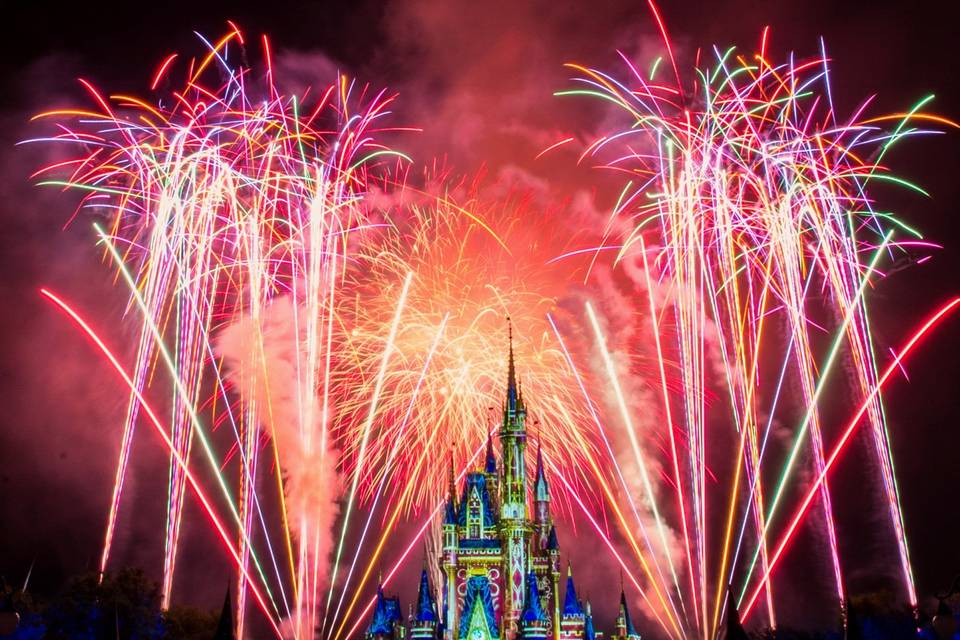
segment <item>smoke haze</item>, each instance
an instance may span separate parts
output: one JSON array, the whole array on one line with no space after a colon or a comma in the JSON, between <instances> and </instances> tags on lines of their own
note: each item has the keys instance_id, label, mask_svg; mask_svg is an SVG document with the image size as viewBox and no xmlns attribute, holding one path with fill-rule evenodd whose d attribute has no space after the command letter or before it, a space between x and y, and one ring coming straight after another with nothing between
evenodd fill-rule
<instances>
[{"instance_id":1,"label":"smoke haze","mask_svg":"<svg viewBox=\"0 0 960 640\"><path fill-rule=\"evenodd\" d=\"M61 10L11 8L22 42L12 37L3 60L5 92L14 101L2 113L2 143L3 298L8 305L2 325L4 418L0 434L0 485L3 489L0 571L16 583L36 556L35 588L55 589L63 575L94 567L99 554L127 394L62 320L37 299L36 288L48 285L79 305L128 362L135 344L123 321L126 300L99 259L86 211L64 232L76 204L72 195L31 187L30 172L50 159L33 146L14 148L16 142L36 134L27 119L40 110L77 102L75 77L88 77L110 90L144 92L151 73L168 50L197 51L193 28L207 35L220 33L229 17L255 36L270 33L285 80L295 88L327 79L336 67L400 92L395 121L425 129L396 143L418 162L445 164L465 173L485 169L491 183L533 187L604 223L621 181L575 163L577 144L610 121L605 109L551 95L569 84L562 63L571 61L620 70L615 50L645 61L663 52L644 2L557 3L538 0L528 3L412 0L334 8L320 3L240 7L233 3L130 4ZM941 89L937 110L950 116L960 113L951 59L939 47L956 41L956 23L896 2L881 2L868 12L846 3L816 2L771 7L737 0L709 12L678 1L661 7L682 57L693 57L696 46L754 43L764 25L773 24L775 42L810 54L824 35L836 64L838 102L879 92L892 111L929 91ZM959 524L948 512L954 488L931 479L931 472L954 469L958 442L949 400L960 359L957 332L939 338L933 354L920 353L910 369L912 383L894 387L888 401L920 591L928 593L948 583L955 569L941 551L953 548ZM249 348L258 329L263 331L269 381L289 380L300 342L289 322L296 309L281 299L257 324L244 317L224 332L218 347L231 366L231 380L259 405L276 409L270 431L283 455L288 497L301 513L319 513L324 532L336 517L337 484L317 470L316 456L335 456L333 451L300 451L293 439L294 407L315 404L315 396L260 383ZM158 569L161 563L166 454L143 429L137 435L128 487L121 507L116 562ZM877 340L885 351L915 320L906 310L926 309L956 287L956 249L878 287ZM951 248L956 238L956 139L944 139L925 154L905 155L904 167L937 197L928 203L907 202L908 219ZM229 567L188 498L181 561L192 569L178 573L174 599L217 605ZM616 565L582 550L571 529L561 528L561 546L572 553L581 593L592 594L600 628L609 629L615 611ZM649 341L619 290L642 281L636 262L623 263L627 282L608 281L610 305L599 307L614 350ZM852 587L874 588L877 560L892 551L856 521L841 531ZM804 624L813 615L802 596L817 596L819 584L805 570L812 550L781 575L804 578L786 617ZM863 510L859 479L871 461L854 456L833 485L858 488L837 504L853 514ZM629 403L644 421L660 420L646 388L627 388ZM541 150L569 135L577 142L536 159ZM394 583L404 594L411 593L415 568ZM583 298L578 294L562 304L581 319ZM629 443L617 443L629 464ZM617 364L627 370L633 365L617 355ZM801 539L799 550L820 548ZM659 442L642 443L655 455ZM596 376L603 366L591 361Z\"/></svg>"}]
</instances>

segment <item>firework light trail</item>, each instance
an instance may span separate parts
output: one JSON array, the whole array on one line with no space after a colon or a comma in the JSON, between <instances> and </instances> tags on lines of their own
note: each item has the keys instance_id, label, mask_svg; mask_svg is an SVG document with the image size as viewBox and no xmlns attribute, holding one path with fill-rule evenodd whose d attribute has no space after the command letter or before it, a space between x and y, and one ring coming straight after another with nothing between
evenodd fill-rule
<instances>
[{"instance_id":1,"label":"firework light trail","mask_svg":"<svg viewBox=\"0 0 960 640\"><path fill-rule=\"evenodd\" d=\"M891 537L898 551L905 598L915 608L917 603L864 292L881 275L880 260L928 243L895 216L877 209L867 191L872 181L886 181L923 193L919 187L891 174L881 161L900 139L931 132L924 125L957 126L949 121L920 111L929 97L904 114L866 118L867 103L843 121L833 109L825 48L819 57L776 64L768 59L766 30L758 53L747 55L732 49L711 51L712 64L699 63L687 87L656 78L657 60L647 75L623 56L630 73L626 82L600 71L571 63L578 86L557 95L597 97L626 112L631 128L603 135L585 146L580 157L631 177L614 216L630 220L632 229L621 237L604 232L619 249L617 262L625 264L643 258L642 288L650 293L650 313L660 361L682 381L671 394L663 382L663 407L678 508L672 521L682 532L688 580L682 588L692 606L685 633L713 638L728 583L741 585L733 594L741 604L751 588L750 609L763 591L770 626L776 626L775 595L769 575L785 544L770 558L767 547L777 541L783 524L778 512L798 483L798 468L808 463L816 477L816 502L830 560L838 609L846 599L826 453L837 432L822 420L822 392L835 378L841 345L866 415L879 471L875 480L885 491ZM784 379L797 382L804 410L792 413L780 397ZM773 421L796 424L785 449L770 437ZM730 468L730 474L710 486L714 468ZM711 396L725 399L722 413L706 403ZM674 429L685 441L681 450L673 442ZM824 333L836 336L824 352Z\"/></svg>"},{"instance_id":2,"label":"firework light trail","mask_svg":"<svg viewBox=\"0 0 960 640\"><path fill-rule=\"evenodd\" d=\"M273 82L268 42L264 40L265 86L249 68L230 64L246 48L241 33L235 28L187 66L184 87L162 93L157 106L127 95L103 97L87 82L95 109L44 112L36 118L57 123L55 134L43 141L80 148L81 156L39 170L40 182L83 192L81 207L106 212L107 224L94 226L106 256L130 291L130 319L141 323L100 570L108 567L142 399L168 379L170 464L163 572L163 607L172 597L188 469L203 466L225 511L224 526L233 529L238 559L238 633L244 634L247 593L264 594L270 623L292 637L309 637L321 624L334 636L356 621L356 601L380 558L393 523L433 506L442 496L449 451L462 472L492 430L491 409L499 403L505 365L504 330L509 314L518 317L517 352L525 360L523 383L529 393L550 400L568 419L539 421L535 433L549 458L566 467L590 453L564 446L582 422L582 402L572 382L551 374L564 358L550 339L546 315L565 291L570 261L543 270L549 259L569 250L571 239L558 233L544 240L530 194L519 192L483 201L474 181L432 175L427 191L391 179L401 156L376 141L393 128L380 124L392 99L342 78L311 96L284 96ZM370 554L345 553L352 512L379 499L391 523ZM174 56L162 62L152 86L163 86L178 68ZM589 478L580 477L571 484L596 506ZM351 560L342 585L329 578L343 559Z\"/></svg>"},{"instance_id":3,"label":"firework light trail","mask_svg":"<svg viewBox=\"0 0 960 640\"><path fill-rule=\"evenodd\" d=\"M192 444L197 441L233 523L243 570L251 564L278 617L282 606L290 633L298 637L316 624L317 597L328 576L326 562L339 500L338 458L329 430L328 399L330 368L327 345L347 234L362 223L357 205L370 171L400 156L377 141L392 98L342 77L314 95L286 96L274 84L268 41L263 39L264 83L248 67L231 65L230 59L246 55L242 33L234 27L199 59L190 60L182 88L162 90L157 106L126 94L104 97L84 81L96 107L91 110L63 110L41 114L38 119L57 119L58 131L49 141L78 147L84 154L40 171L39 176L68 173L66 179L43 181L86 192L81 205L107 211L110 223L100 237L131 291L131 305L142 322L100 571L108 566L138 413L157 366L169 373L173 392L170 410L171 459L162 589L164 607L170 603L182 515L186 467L173 460L193 461ZM265 521L257 479L263 451L270 456L283 518L281 524ZM226 460L209 426L229 423L240 469L236 483L221 471ZM173 55L158 68L152 87L172 85ZM238 583L239 633L243 631L247 580ZM268 540L283 540L258 551L251 544L257 530ZM200 416L203 406L214 406L212 415Z\"/></svg>"},{"instance_id":4,"label":"firework light trail","mask_svg":"<svg viewBox=\"0 0 960 640\"><path fill-rule=\"evenodd\" d=\"M753 56L715 49L713 66L699 65L686 87L669 46L675 85L629 63L630 83L576 64L580 86L561 94L599 97L630 115L630 127L588 143L580 156L631 177L605 226L572 205L523 188L485 191L480 180L427 170L414 177L407 158L386 144L399 130L386 120L394 98L341 76L322 89L288 96L275 78L268 41L262 40L263 73L246 66L247 42L233 26L197 60L168 56L152 77L157 100L101 95L86 81L94 108L40 114L57 128L43 141L80 150L79 156L41 169L41 182L83 192L81 207L107 214L96 237L131 298L126 321L138 323L130 374L74 312L47 293L97 344L130 389L100 567L108 569L141 412L162 435L170 458L162 574L163 606L172 601L186 489L196 492L237 567L238 638L253 635L245 601L249 594L278 636L352 638L370 606L362 606L376 567L390 561L389 581L422 537L436 550L435 516L446 495L449 467L462 478L493 432L502 395L507 319L512 318L523 390L533 406L532 433L558 479L559 517L589 521L644 601L647 615L668 637L715 637L728 583L749 612L762 594L769 625L776 625L772 571L807 508L816 503L838 603L846 594L828 472L848 437L825 419L820 396L849 370L879 464L875 482L885 490L907 601L916 599L880 387L890 374L878 372L865 297L890 256L924 244L914 230L874 205L866 190L874 180L911 186L880 164L895 142L949 122L919 111L868 119L863 108L842 122L832 108L826 56L774 66L764 44ZM797 492L804 464L818 479L788 526L781 514ZM416 530L399 555L390 544L401 520ZM146 400L161 393L169 399L165 421ZM794 425L787 444L772 435L774 422ZM567 136L539 155L570 150L577 138ZM784 387L799 389L788 403Z\"/></svg>"}]
</instances>

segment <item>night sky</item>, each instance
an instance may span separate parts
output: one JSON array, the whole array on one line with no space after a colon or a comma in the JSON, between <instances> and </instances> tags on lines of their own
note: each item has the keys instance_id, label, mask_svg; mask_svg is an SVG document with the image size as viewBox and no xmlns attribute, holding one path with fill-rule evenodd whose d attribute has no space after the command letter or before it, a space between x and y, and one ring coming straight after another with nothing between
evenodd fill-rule
<instances>
[{"instance_id":1,"label":"night sky","mask_svg":"<svg viewBox=\"0 0 960 640\"><path fill-rule=\"evenodd\" d=\"M2 11L6 31L0 63L4 99L0 104L0 302L0 401L5 409L0 420L0 574L19 583L34 561L33 590L50 594L67 576L97 567L126 396L79 338L36 294L40 285L66 292L100 324L114 326L114 343L132 349L130 329L120 322L125 298L94 250L88 224L64 226L73 212L75 197L33 187L28 175L44 160L43 149L13 145L33 133L28 117L42 109L74 103L80 98L76 77L88 78L107 91L145 92L155 65L170 51L197 52L196 31L216 37L230 18L252 36L268 33L292 83L307 82L318 69L340 68L366 81L399 91L398 119L426 130L403 147L421 161L440 156L463 172L520 164L558 186L583 178L550 165L533 165L535 134L517 139L500 122L526 132L550 134L583 128L582 112L550 94L567 86L566 61L617 69L616 48L638 55L656 48L658 34L645 2L477 2L466 0L324 3L275 0L258 4L214 1L77 3L55 8L42 2L6 2ZM960 37L960 21L931 6L894 0L765 2L746 1L684 2L662 0L661 11L682 59L690 61L697 46L755 46L764 25L772 26L772 50L816 56L822 35L832 58L833 97L844 114L875 93L872 114L905 110L929 92L937 95L931 110L954 120L960 117L956 52ZM960 366L960 319L952 318L917 353L908 366L909 382L898 378L888 388L886 400L917 583L924 605L960 571L960 436L957 419ZM888 188L873 194L943 249L932 251L932 259L895 271L869 294L878 345L886 353L933 308L960 291L960 132L904 143L890 160L895 173L914 181L933 195L929 199ZM851 592L897 588L895 560L884 514L859 480L872 464L861 445L840 463L834 481L839 511L856 511L862 502L875 512L840 527ZM136 470L120 525L117 563L141 566L159 577L166 459L151 438L139 438L134 451ZM228 562L191 506L182 562L193 569L177 580L176 598L208 608L218 603L228 573ZM791 575L797 587L784 606L792 624L828 624L830 617L817 611L823 599L807 598L830 588L829 579L809 577L802 568L816 545L807 539L785 565L783 585ZM613 563L584 577L586 591L611 597L597 617L609 629L616 578ZM399 586L409 602L415 585L409 578ZM564 526L560 543L574 534Z\"/></svg>"}]
</instances>

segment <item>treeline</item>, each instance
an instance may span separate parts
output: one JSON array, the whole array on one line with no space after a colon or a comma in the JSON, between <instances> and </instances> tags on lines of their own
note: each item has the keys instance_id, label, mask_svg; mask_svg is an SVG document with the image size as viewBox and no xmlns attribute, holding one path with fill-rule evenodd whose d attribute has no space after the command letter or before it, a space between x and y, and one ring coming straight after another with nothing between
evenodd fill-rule
<instances>
[{"instance_id":1,"label":"treeline","mask_svg":"<svg viewBox=\"0 0 960 640\"><path fill-rule=\"evenodd\" d=\"M877 591L855 596L847 603L847 607L835 629L827 631L815 631L779 627L775 632L768 629L749 633L750 640L960 640L959 625L954 611L958 610L958 596L940 602L937 611L914 611L902 604L897 596L889 591Z\"/></svg>"},{"instance_id":2,"label":"treeline","mask_svg":"<svg viewBox=\"0 0 960 640\"><path fill-rule=\"evenodd\" d=\"M160 609L160 586L148 579L140 569L123 569L117 572L105 574L102 581L97 573L88 573L69 580L59 594L45 601L34 600L29 593L0 583L0 640L215 640L232 637L232 621L227 614L218 630L219 619L226 613L219 610L204 611L193 607L176 606L164 612ZM960 640L954 615L959 603L957 595L940 604L939 623L933 612L915 614L899 605L893 594L878 592L853 598L848 607L845 626L839 621L834 631L795 630L781 627L774 632L768 630L754 631L748 634L751 640ZM12 621L18 616L16 629L4 636Z\"/></svg>"},{"instance_id":3,"label":"treeline","mask_svg":"<svg viewBox=\"0 0 960 640\"><path fill-rule=\"evenodd\" d=\"M84 574L69 580L60 593L46 601L35 600L30 594L3 584L0 593L0 639L10 640L213 640L220 614L218 610L204 611L191 607L176 606L161 612L159 585L148 579L140 569L123 569L117 572L105 574L102 581L97 573ZM14 624L16 628L13 632L3 636Z\"/></svg>"}]
</instances>

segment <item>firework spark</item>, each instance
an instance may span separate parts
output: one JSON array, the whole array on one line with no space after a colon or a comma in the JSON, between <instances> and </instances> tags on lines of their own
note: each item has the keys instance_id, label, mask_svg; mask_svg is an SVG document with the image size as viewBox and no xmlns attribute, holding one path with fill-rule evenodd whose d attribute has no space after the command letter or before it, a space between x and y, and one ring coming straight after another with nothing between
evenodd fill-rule
<instances>
[{"instance_id":1,"label":"firework spark","mask_svg":"<svg viewBox=\"0 0 960 640\"><path fill-rule=\"evenodd\" d=\"M129 322L138 322L136 354L129 373L78 315L52 294L45 294L79 324L125 381L130 393L100 567L108 568L137 423L145 413L170 452L162 604L171 600L186 490L196 493L237 567L240 637L250 593L278 637L352 636L366 610L359 603L400 519L419 523L385 579L389 580L423 535L436 547L433 525L451 462L462 476L493 432L502 400L507 320L512 319L523 388L534 417L532 432L557 478L560 515L589 521L619 565L626 568L650 615L669 637L716 637L729 584L747 616L763 594L769 623L776 624L772 573L808 507L817 502L838 604L847 597L828 474L862 415L867 416L908 602L917 603L880 388L894 367L879 373L865 297L888 255L924 246L915 231L891 214L879 211L867 191L875 180L919 188L889 173L882 161L895 142L950 122L919 111L868 119L865 107L841 121L832 104L826 55L773 65L763 44L755 56L715 50L713 66L699 66L686 87L668 42L675 84L629 64L629 82L577 64L579 87L560 94L598 97L627 112L631 126L588 143L580 156L631 177L606 224L529 189L484 190L479 182L430 172L412 179L407 158L382 142L400 129L387 124L392 96L339 76L323 89L294 97L276 85L266 38L262 75L233 60L246 58L246 41L235 27L193 61L169 55L152 76L158 100L101 95L87 82L93 108L47 112L37 117L57 124L47 141L81 150L77 157L39 170L43 183L82 191L81 207L107 213L97 238L130 295ZM841 435L823 417L822 397L844 358L860 396L858 416ZM786 527L781 514L804 463L818 478ZM169 417L162 421L146 401L151 389L169 380ZM785 447L770 435L775 421L796 424ZM795 380L802 412L791 410L784 389ZM201 488L192 469L204 465L215 485ZM542 153L571 149L578 139L567 136ZM384 516L380 534L368 545L374 514ZM184 68L186 79L177 90L162 89ZM601 524L610 512L617 536Z\"/></svg>"},{"instance_id":2,"label":"firework spark","mask_svg":"<svg viewBox=\"0 0 960 640\"><path fill-rule=\"evenodd\" d=\"M931 132L923 124L952 125L948 120L920 112L928 98L903 115L864 118L865 105L843 122L832 106L826 55L777 65L767 58L765 30L760 51L753 55L715 48L713 66L699 65L689 86L657 80L655 63L648 77L627 60L631 75L626 83L604 72L573 64L579 86L559 94L598 97L625 111L632 121L629 129L604 135L587 145L580 159L604 157L603 167L631 175L615 215L632 221L632 230L615 240L620 262L643 256L643 289L665 291L663 306L649 305L660 361L682 381L677 394L668 393L666 381L661 384L679 528L683 531L687 583L669 593L692 604L686 632L713 638L728 583L739 582L738 603L758 579L747 609L752 609L762 586L770 625L775 627L774 596L769 576L783 546L770 558L767 549L780 525L778 513L806 451L818 480L816 490L840 607L846 597L825 453L830 432L821 417L822 393L832 378L841 344L847 349L855 384L864 400L880 471L877 480L886 490L892 536L897 546L907 601L917 606L864 292L880 276L879 259L923 244L914 230L892 215L878 210L866 191L873 181L892 182L923 193L918 187L889 173L882 163L891 146L905 138ZM716 530L710 469L731 454L734 458L726 490L726 526ZM789 447L779 453L769 435L774 420L797 421ZM782 405L783 379L797 380L804 410L796 417ZM710 414L706 400L715 393L726 400L724 421ZM819 354L822 326L834 337L827 352ZM732 444L716 430L734 428ZM674 441L674 428L685 441L681 450ZM751 543L744 534L751 526L756 537ZM763 480L774 475L776 482L768 487Z\"/></svg>"}]
</instances>

